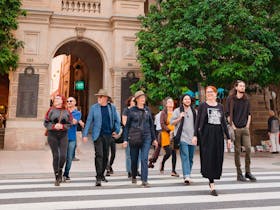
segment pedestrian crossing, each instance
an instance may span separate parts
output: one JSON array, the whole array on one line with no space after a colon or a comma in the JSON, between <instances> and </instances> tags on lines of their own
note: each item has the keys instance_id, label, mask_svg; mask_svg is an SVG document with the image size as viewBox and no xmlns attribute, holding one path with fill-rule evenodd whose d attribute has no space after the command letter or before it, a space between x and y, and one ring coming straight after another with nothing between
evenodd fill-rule
<instances>
[{"instance_id":1,"label":"pedestrian crossing","mask_svg":"<svg viewBox=\"0 0 280 210\"><path fill-rule=\"evenodd\" d=\"M170 175L150 174L149 177L150 188L142 188L140 179L137 184L132 184L130 180L126 176L119 174L108 177L109 183L102 182L102 187L95 187L95 178L86 176L73 177L70 183L62 183L60 187L55 187L53 178L23 178L19 179L15 178L0 178L0 210L18 209L22 210L39 209L125 209L184 209L280 209L280 172L276 171L260 171L254 173L258 180L257 182L236 182L236 173L224 172L221 180L216 181L216 186L219 196L215 197L209 195L208 180L201 177L200 173L195 173L191 176L194 183L188 186L184 184L182 178L172 177Z\"/></svg>"}]
</instances>

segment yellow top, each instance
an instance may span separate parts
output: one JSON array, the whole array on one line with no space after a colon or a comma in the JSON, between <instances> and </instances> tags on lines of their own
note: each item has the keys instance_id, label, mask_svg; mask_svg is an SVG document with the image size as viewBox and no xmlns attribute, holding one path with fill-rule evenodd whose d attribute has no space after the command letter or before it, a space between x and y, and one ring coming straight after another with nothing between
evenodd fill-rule
<instances>
[{"instance_id":1,"label":"yellow top","mask_svg":"<svg viewBox=\"0 0 280 210\"><path fill-rule=\"evenodd\" d=\"M168 132L166 131L162 131L161 134L161 146L163 147L165 146L170 145L170 136ZM171 130L169 131L174 131L175 126L170 124L170 120L172 116L172 113L168 113L167 120L167 127Z\"/></svg>"}]
</instances>

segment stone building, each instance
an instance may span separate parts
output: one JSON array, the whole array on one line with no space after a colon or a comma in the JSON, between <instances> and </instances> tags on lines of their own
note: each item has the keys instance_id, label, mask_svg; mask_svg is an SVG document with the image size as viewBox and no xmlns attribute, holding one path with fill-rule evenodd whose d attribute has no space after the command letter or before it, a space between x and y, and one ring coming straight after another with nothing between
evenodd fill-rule
<instances>
[{"instance_id":1,"label":"stone building","mask_svg":"<svg viewBox=\"0 0 280 210\"><path fill-rule=\"evenodd\" d=\"M0 128L0 148L3 143L4 136L4 148L8 150L37 149L43 148L45 144L43 121L44 116L50 105L51 96L59 92L66 96L75 96L78 100L78 105L85 116L91 104L96 102L95 93L101 88L107 89L120 112L124 101L130 94L129 85L136 81L140 76L139 65L136 59L136 50L135 46L136 34L141 27L137 17L146 13L150 4L155 3L155 0L35 0L22 0L22 8L26 10L28 16L19 18L19 27L15 34L18 39L24 41L24 48L19 52L20 58L17 70L0 77L0 112L7 112L7 125L5 129L5 136ZM257 94L252 101L253 129L265 129L267 116L266 114L267 104L263 102L263 94ZM56 76L56 69L52 69L52 60L61 54L65 56L60 72L60 78L58 87L54 92L50 91ZM255 145L259 139L255 138Z\"/></svg>"},{"instance_id":2,"label":"stone building","mask_svg":"<svg viewBox=\"0 0 280 210\"><path fill-rule=\"evenodd\" d=\"M20 57L18 69L14 72L10 72L5 81L9 83L8 88L9 93L3 102L8 108L8 117L5 135L4 149L42 149L45 143L43 135L44 131L42 124L44 116L50 105L50 89L52 78L51 63L53 58L63 54L67 56L72 55L68 70L60 87L64 87L62 94L67 95L74 95L81 98L79 105L85 114L90 105L96 102L95 93L101 88L107 89L120 112L121 108L121 100L130 95L128 86L135 78L139 77L139 65L136 60L136 50L135 46L136 34L140 27L138 16L143 15L152 1L138 0L55 0L22 0L22 8L26 10L28 16L19 18L19 29L15 32L18 39L24 41L24 48L19 53ZM84 84L84 91L79 92L74 88L76 77L82 79Z\"/></svg>"}]
</instances>

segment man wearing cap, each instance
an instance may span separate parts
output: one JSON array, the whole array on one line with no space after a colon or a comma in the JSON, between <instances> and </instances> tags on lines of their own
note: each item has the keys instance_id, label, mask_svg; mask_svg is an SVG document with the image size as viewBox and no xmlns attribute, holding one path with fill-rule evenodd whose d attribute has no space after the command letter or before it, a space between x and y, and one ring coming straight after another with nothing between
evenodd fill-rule
<instances>
[{"instance_id":1,"label":"man wearing cap","mask_svg":"<svg viewBox=\"0 0 280 210\"><path fill-rule=\"evenodd\" d=\"M88 133L92 124L92 139L94 143L95 153L96 182L96 186L101 186L101 181L106 181L104 174L108 162L109 146L112 136L115 138L120 131L120 118L118 114L114 105L108 103L109 96L106 90L100 89L97 94L95 94L98 98L98 102L91 106L89 114L88 113L86 124L83 133L83 141L86 142L88 138Z\"/></svg>"}]
</instances>

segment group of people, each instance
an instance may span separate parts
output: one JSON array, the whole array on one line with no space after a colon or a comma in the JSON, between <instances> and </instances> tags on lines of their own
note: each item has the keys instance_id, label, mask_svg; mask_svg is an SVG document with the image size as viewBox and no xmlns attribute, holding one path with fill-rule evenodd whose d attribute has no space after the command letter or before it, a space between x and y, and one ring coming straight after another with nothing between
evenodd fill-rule
<instances>
[{"instance_id":1,"label":"group of people","mask_svg":"<svg viewBox=\"0 0 280 210\"><path fill-rule=\"evenodd\" d=\"M192 105L192 97L187 94L181 96L178 108L174 109L174 101L169 96L164 102L163 110L155 117L156 129L154 127L154 121L150 110L146 103L146 94L142 91L137 91L127 102L127 107L120 118L115 106L110 101L110 97L106 90L102 89L96 94L98 101L90 109L83 131L83 141L87 142L90 128L95 151L96 186L102 186L102 181L109 182L105 177L105 172L108 165L109 148L112 140L119 138L121 134L121 123L123 127L123 146L126 152L126 165L128 176L133 184L137 183L137 176L141 175L142 187L149 187L148 176L148 168L153 168L161 147L165 152L160 167L160 172L164 173L165 163L170 156L172 157L172 176L178 177L179 175L176 171L176 150L180 151L184 184L190 185L193 181L191 175L195 150L199 144L200 153L201 175L209 180L210 194L214 196L218 195L213 181L221 178L224 154L224 139L229 149L232 141L229 134L228 125L234 130L235 162L238 181L256 181L250 170L251 157L250 159L251 147L249 128L251 120L249 99L245 93L245 82L238 80L226 102L226 107L224 111L223 105L217 102L217 89L213 86L206 87L205 102L201 103L196 110ZM58 186L64 176L66 181L71 167L71 161L74 143L70 142L76 138L75 134L77 124L81 122L81 113L74 108L65 107L64 98L56 95L53 105L47 113L44 124L48 131L48 140L53 156L53 167L55 175L55 185ZM245 174L242 173L240 159L241 145L245 146ZM155 148L155 154L149 159L149 152L152 144ZM66 160L66 167L62 177L62 171ZM74 101L73 97L67 99L67 102ZM141 174L137 171L140 164Z\"/></svg>"}]
</instances>

